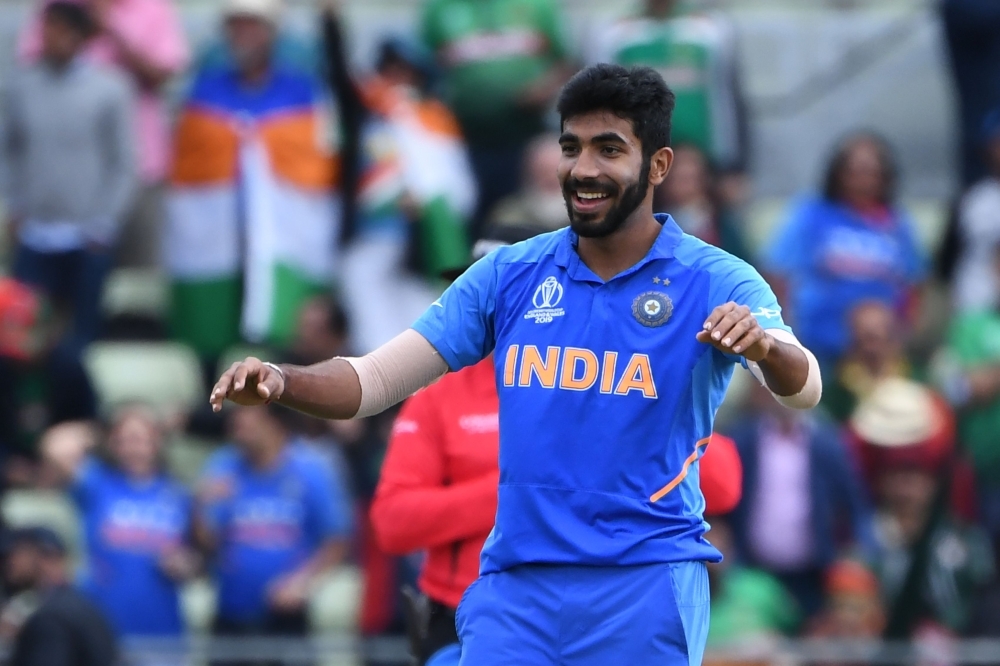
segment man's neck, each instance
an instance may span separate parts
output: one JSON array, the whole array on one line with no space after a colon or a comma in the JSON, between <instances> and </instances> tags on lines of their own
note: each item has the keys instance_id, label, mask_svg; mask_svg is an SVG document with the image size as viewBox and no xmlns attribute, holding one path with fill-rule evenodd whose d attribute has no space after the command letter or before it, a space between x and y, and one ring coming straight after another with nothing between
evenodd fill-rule
<instances>
[{"instance_id":1,"label":"man's neck","mask_svg":"<svg viewBox=\"0 0 1000 666\"><path fill-rule=\"evenodd\" d=\"M267 471L275 466L283 449L283 442L271 442L268 446L256 453L253 457L249 458L250 465L257 471Z\"/></svg>"},{"instance_id":2,"label":"man's neck","mask_svg":"<svg viewBox=\"0 0 1000 666\"><path fill-rule=\"evenodd\" d=\"M71 65L75 59L74 57L66 58L58 58L50 56L47 56L42 59L45 65L51 70L58 73L64 73Z\"/></svg>"},{"instance_id":3,"label":"man's neck","mask_svg":"<svg viewBox=\"0 0 1000 666\"><path fill-rule=\"evenodd\" d=\"M641 212L637 211L622 227L610 235L599 238L580 237L577 249L582 262L603 280L607 281L635 265L647 255L662 230L662 226L647 209Z\"/></svg>"},{"instance_id":4,"label":"man's neck","mask_svg":"<svg viewBox=\"0 0 1000 666\"><path fill-rule=\"evenodd\" d=\"M271 70L270 66L266 63L261 65L244 69L240 71L240 81L245 85L249 87L259 87L265 84L270 76Z\"/></svg>"}]
</instances>

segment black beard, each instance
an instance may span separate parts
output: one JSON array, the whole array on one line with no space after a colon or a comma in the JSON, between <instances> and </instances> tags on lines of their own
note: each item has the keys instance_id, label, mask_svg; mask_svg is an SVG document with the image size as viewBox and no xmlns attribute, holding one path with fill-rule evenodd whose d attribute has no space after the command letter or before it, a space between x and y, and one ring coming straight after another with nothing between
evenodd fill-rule
<instances>
[{"instance_id":1,"label":"black beard","mask_svg":"<svg viewBox=\"0 0 1000 666\"><path fill-rule=\"evenodd\" d=\"M598 181L583 181L569 178L562 189L572 230L580 237L593 238L602 238L611 235L623 226L628 218L642 203L648 191L649 164L646 164L636 181L628 185L621 193L617 203L609 209L603 220L594 223L575 215L572 204L573 192L579 189L614 194L610 186L602 184Z\"/></svg>"}]
</instances>

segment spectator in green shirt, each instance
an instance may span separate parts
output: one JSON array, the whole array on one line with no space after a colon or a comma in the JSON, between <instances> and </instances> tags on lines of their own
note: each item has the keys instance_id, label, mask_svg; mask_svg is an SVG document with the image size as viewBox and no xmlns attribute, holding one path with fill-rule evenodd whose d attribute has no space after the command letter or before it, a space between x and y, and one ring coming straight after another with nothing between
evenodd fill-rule
<instances>
[{"instance_id":1,"label":"spectator in green shirt","mask_svg":"<svg viewBox=\"0 0 1000 666\"><path fill-rule=\"evenodd\" d=\"M474 233L495 203L518 188L524 148L532 137L545 129L545 116L558 90L571 74L556 0L428 0L424 10L422 30L425 43L436 55L443 72L445 98L457 116L468 144L480 194Z\"/></svg>"},{"instance_id":2,"label":"spectator in green shirt","mask_svg":"<svg viewBox=\"0 0 1000 666\"><path fill-rule=\"evenodd\" d=\"M1000 292L993 297L994 307L959 314L949 332L948 349L956 367L946 383L948 396L959 409L959 428L960 440L971 458L976 472L978 493L980 500L980 520L989 531L996 542L1000 543ZM1000 277L1000 243L994 247L994 269Z\"/></svg>"},{"instance_id":3,"label":"spectator in green shirt","mask_svg":"<svg viewBox=\"0 0 1000 666\"><path fill-rule=\"evenodd\" d=\"M724 198L731 203L742 197L747 155L747 133L746 116L740 89L735 32L722 15L694 10L688 0L645 0L642 13L619 22L610 28L599 26L597 34L597 46L590 55L595 62L606 61L626 65L642 65L656 68L676 95L672 134L673 144L690 143L701 149L724 174L721 184Z\"/></svg>"},{"instance_id":4,"label":"spectator in green shirt","mask_svg":"<svg viewBox=\"0 0 1000 666\"><path fill-rule=\"evenodd\" d=\"M792 633L800 622L799 612L795 602L776 578L763 571L741 566L735 559L731 529L723 518L712 518L709 538L712 544L723 553L723 562L708 565L711 594L711 611L707 650L746 647L748 643L766 641Z\"/></svg>"}]
</instances>

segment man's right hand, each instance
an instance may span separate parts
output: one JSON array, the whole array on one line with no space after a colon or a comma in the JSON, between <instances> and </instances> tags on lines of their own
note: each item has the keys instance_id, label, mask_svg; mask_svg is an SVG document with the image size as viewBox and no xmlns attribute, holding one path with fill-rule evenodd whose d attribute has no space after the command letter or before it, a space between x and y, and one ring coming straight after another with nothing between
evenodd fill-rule
<instances>
[{"instance_id":1,"label":"man's right hand","mask_svg":"<svg viewBox=\"0 0 1000 666\"><path fill-rule=\"evenodd\" d=\"M279 398L285 389L283 375L273 367L254 357L248 357L244 361L234 363L220 378L211 392L210 401L214 412L219 412L226 398L239 405L250 406L261 405Z\"/></svg>"}]
</instances>

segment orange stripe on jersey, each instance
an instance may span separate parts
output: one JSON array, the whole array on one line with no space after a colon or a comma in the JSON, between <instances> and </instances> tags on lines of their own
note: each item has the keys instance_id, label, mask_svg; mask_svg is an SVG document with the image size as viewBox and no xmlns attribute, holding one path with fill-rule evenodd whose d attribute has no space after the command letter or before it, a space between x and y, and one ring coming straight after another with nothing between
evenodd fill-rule
<instances>
[{"instance_id":1,"label":"orange stripe on jersey","mask_svg":"<svg viewBox=\"0 0 1000 666\"><path fill-rule=\"evenodd\" d=\"M237 172L238 140L237 134L225 119L202 110L186 109L180 116L175 133L173 161L169 178L173 184L191 186L229 183L235 181Z\"/></svg>"},{"instance_id":2,"label":"orange stripe on jersey","mask_svg":"<svg viewBox=\"0 0 1000 666\"><path fill-rule=\"evenodd\" d=\"M666 485L650 497L650 502L657 502L669 493L685 479L688 473L690 467L698 458L699 450L708 444L711 438L710 436L697 441L695 445L694 450L690 456L684 461L681 472L672 480Z\"/></svg>"},{"instance_id":3,"label":"orange stripe on jersey","mask_svg":"<svg viewBox=\"0 0 1000 666\"><path fill-rule=\"evenodd\" d=\"M283 113L261 122L260 134L269 156L276 176L292 184L311 190L328 190L332 188L339 173L339 165L334 158L320 148L319 123L316 113L311 111Z\"/></svg>"}]
</instances>

